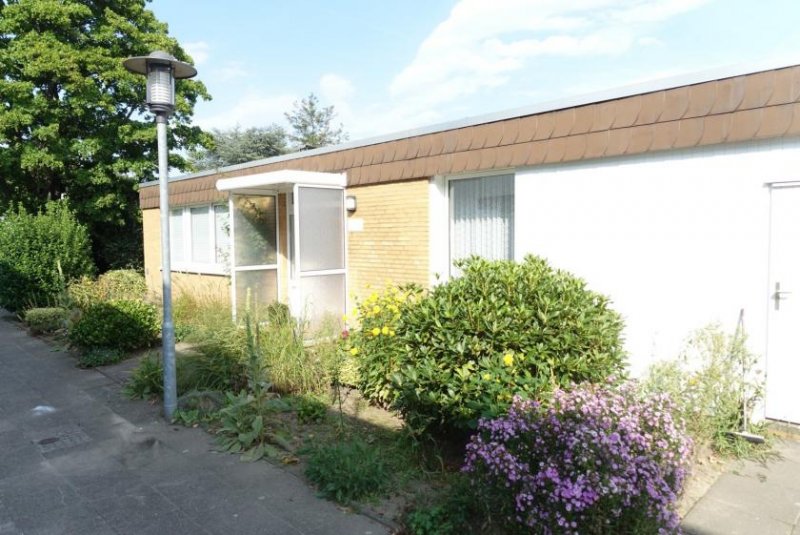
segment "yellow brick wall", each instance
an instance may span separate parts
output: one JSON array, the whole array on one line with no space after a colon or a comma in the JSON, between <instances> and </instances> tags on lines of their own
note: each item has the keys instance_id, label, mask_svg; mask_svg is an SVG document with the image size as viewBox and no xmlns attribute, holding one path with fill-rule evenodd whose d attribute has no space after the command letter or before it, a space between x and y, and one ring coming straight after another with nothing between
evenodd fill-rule
<instances>
[{"instance_id":1,"label":"yellow brick wall","mask_svg":"<svg viewBox=\"0 0 800 535\"><path fill-rule=\"evenodd\" d=\"M398 284L414 282L427 287L429 279L429 200L428 179L414 181L349 188L346 194L357 198L357 210L349 215L347 219L362 219L363 231L348 231L348 268L349 300L352 306L352 295L362 299L374 289L383 287L388 282Z\"/></svg>"},{"instance_id":2,"label":"yellow brick wall","mask_svg":"<svg viewBox=\"0 0 800 535\"><path fill-rule=\"evenodd\" d=\"M145 272L148 288L154 295L160 295L162 287L161 272L160 209L148 209L143 211L144 260ZM191 290L197 296L230 301L230 277L224 276L173 272L172 277L173 296L177 297L182 292Z\"/></svg>"}]
</instances>

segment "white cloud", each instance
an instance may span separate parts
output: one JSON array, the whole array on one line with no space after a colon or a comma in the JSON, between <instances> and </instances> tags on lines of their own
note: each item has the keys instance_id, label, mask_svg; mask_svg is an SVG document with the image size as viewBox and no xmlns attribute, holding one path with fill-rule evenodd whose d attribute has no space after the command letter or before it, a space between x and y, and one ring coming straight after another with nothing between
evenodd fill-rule
<instances>
[{"instance_id":1,"label":"white cloud","mask_svg":"<svg viewBox=\"0 0 800 535\"><path fill-rule=\"evenodd\" d=\"M226 81L237 79L245 78L249 76L249 72L244 62L240 61L230 61L214 72L214 75Z\"/></svg>"},{"instance_id":2,"label":"white cloud","mask_svg":"<svg viewBox=\"0 0 800 535\"><path fill-rule=\"evenodd\" d=\"M462 0L452 10L448 18L436 27L418 48L415 59L395 76L390 85L390 92L396 106L407 109L405 116L420 113L474 94L506 85L516 73L530 67L534 59L541 57L556 57L585 58L624 54L633 48L642 35L652 24L696 8L708 0L493 0ZM639 45L656 44L645 39Z\"/></svg>"},{"instance_id":3,"label":"white cloud","mask_svg":"<svg viewBox=\"0 0 800 535\"><path fill-rule=\"evenodd\" d=\"M644 36L646 37L641 37L637 39L637 44L642 47L655 46L662 47L660 46L665 46L665 43L661 40L657 38L650 36Z\"/></svg>"},{"instance_id":4,"label":"white cloud","mask_svg":"<svg viewBox=\"0 0 800 535\"><path fill-rule=\"evenodd\" d=\"M195 123L207 130L214 128L224 130L232 128L238 125L244 128L253 127L264 127L274 123L285 124L284 112L291 110L293 102L298 98L294 95L289 94L269 95L251 89L232 106L222 105L227 109L223 111L204 116L197 115Z\"/></svg>"},{"instance_id":5,"label":"white cloud","mask_svg":"<svg viewBox=\"0 0 800 535\"><path fill-rule=\"evenodd\" d=\"M201 65L203 63L208 59L210 50L209 44L204 41L197 41L195 42L189 42L182 45L183 49L187 52L192 59L195 66Z\"/></svg>"}]
</instances>

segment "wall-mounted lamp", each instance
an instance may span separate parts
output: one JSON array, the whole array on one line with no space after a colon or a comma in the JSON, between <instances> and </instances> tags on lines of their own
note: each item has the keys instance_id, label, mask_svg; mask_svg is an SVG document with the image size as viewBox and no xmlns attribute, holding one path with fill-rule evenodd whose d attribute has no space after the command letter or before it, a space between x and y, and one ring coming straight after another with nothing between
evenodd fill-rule
<instances>
[{"instance_id":1,"label":"wall-mounted lamp","mask_svg":"<svg viewBox=\"0 0 800 535\"><path fill-rule=\"evenodd\" d=\"M345 207L348 212L355 212L357 208L357 200L355 196L346 196L345 201Z\"/></svg>"}]
</instances>

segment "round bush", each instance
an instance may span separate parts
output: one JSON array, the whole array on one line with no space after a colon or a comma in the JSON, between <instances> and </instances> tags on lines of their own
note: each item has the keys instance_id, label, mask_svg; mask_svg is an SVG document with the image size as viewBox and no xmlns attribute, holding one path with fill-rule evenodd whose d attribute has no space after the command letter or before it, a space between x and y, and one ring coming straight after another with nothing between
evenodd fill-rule
<instances>
[{"instance_id":1,"label":"round bush","mask_svg":"<svg viewBox=\"0 0 800 535\"><path fill-rule=\"evenodd\" d=\"M508 522L532 532L544 534L577 533L593 535L627 533L646 535L678 532L680 519L674 506L683 486L692 442L686 437L682 423L671 418L672 403L668 396L639 397L635 383L628 383L617 389L591 385L580 386L571 391L556 390L548 408L535 401L515 400L506 416L493 420L483 420L468 446L464 471L470 474L474 486L492 508L500 511Z\"/></svg>"},{"instance_id":2,"label":"round bush","mask_svg":"<svg viewBox=\"0 0 800 535\"><path fill-rule=\"evenodd\" d=\"M425 297L403 310L396 329L402 350L384 358L387 368L384 373L390 401L412 428L425 431L435 426L442 431L474 429L480 417L490 417L504 413L514 395L536 400L554 388L584 381L601 381L610 376L621 374L624 368L621 334L623 323L619 315L609 307L607 298L587 289L585 282L566 272L553 269L542 259L528 255L521 263L473 258L459 263L462 275L432 289Z\"/></svg>"},{"instance_id":3,"label":"round bush","mask_svg":"<svg viewBox=\"0 0 800 535\"><path fill-rule=\"evenodd\" d=\"M96 280L88 277L83 277L69 285L68 290L69 297L76 306L83 309L102 301L125 299L126 300L140 300L146 297L147 288L144 276L135 270L113 270L100 275Z\"/></svg>"},{"instance_id":4,"label":"round bush","mask_svg":"<svg viewBox=\"0 0 800 535\"><path fill-rule=\"evenodd\" d=\"M150 346L159 339L160 321L158 310L154 305L141 301L124 299L99 303L89 306L69 331L70 342L77 346L87 349L96 348L108 348L128 351Z\"/></svg>"},{"instance_id":5,"label":"round bush","mask_svg":"<svg viewBox=\"0 0 800 535\"><path fill-rule=\"evenodd\" d=\"M65 325L69 314L66 309L58 307L47 307L45 308L34 308L30 309L25 312L24 321L28 326L32 334L51 333L63 328Z\"/></svg>"},{"instance_id":6,"label":"round bush","mask_svg":"<svg viewBox=\"0 0 800 535\"><path fill-rule=\"evenodd\" d=\"M7 212L0 220L0 305L12 311L17 311L27 307L52 305L69 282L84 275L91 275L94 270L91 254L89 235L85 226L79 223L65 201L47 203L45 209L35 214L28 213L21 205L17 210Z\"/></svg>"}]
</instances>

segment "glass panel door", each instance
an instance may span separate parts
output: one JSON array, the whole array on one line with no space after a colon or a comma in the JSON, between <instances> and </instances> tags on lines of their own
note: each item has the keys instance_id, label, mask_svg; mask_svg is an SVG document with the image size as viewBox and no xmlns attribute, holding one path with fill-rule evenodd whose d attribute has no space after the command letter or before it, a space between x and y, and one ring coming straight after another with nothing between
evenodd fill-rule
<instances>
[{"instance_id":1,"label":"glass panel door","mask_svg":"<svg viewBox=\"0 0 800 535\"><path fill-rule=\"evenodd\" d=\"M275 196L231 195L231 209L233 216L231 222L231 232L233 237L232 258L232 279L234 314L240 314L248 303L252 309L268 305L278 300L277 225L277 200Z\"/></svg>"},{"instance_id":2,"label":"glass panel door","mask_svg":"<svg viewBox=\"0 0 800 535\"><path fill-rule=\"evenodd\" d=\"M295 185L294 192L295 205L293 210L294 226L294 293L291 304L294 315L308 321L313 330L327 321L339 324L346 305L345 223L344 188Z\"/></svg>"}]
</instances>

